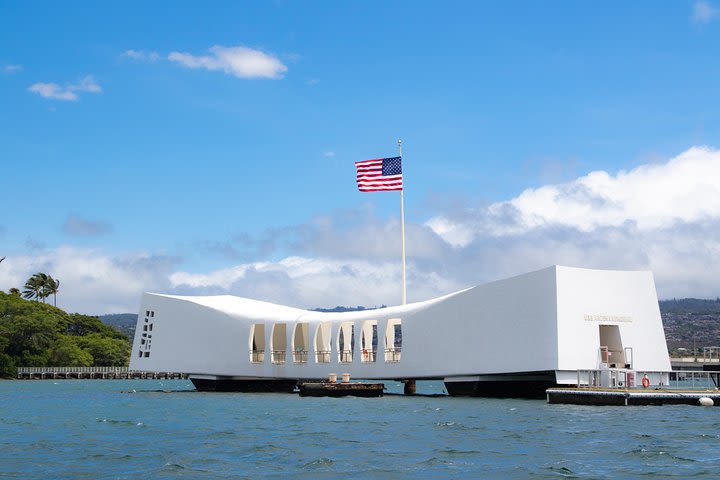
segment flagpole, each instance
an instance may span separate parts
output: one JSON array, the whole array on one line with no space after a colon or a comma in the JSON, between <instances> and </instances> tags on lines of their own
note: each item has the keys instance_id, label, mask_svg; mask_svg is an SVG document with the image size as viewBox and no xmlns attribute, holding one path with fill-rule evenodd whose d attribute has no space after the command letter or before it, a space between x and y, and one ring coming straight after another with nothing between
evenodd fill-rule
<instances>
[{"instance_id":1,"label":"flagpole","mask_svg":"<svg viewBox=\"0 0 720 480\"><path fill-rule=\"evenodd\" d=\"M401 233L402 239L401 243L402 259L402 304L406 305L406 265L405 242L405 233L404 210L404 186L405 182L403 179L403 189L400 190L400 201L401 223ZM402 164L402 140L398 139L399 154L401 158L401 166Z\"/></svg>"}]
</instances>

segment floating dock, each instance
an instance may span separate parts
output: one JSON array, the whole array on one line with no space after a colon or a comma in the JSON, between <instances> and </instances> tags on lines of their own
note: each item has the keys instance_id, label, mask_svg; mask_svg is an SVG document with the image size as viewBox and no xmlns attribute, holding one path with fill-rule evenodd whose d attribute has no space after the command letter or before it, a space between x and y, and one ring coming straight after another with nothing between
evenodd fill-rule
<instances>
[{"instance_id":1,"label":"floating dock","mask_svg":"<svg viewBox=\"0 0 720 480\"><path fill-rule=\"evenodd\" d=\"M374 383L354 382L350 383L330 382L301 383L298 387L300 396L323 397L341 397L346 396L369 397L379 397L383 395L384 387L384 383Z\"/></svg>"},{"instance_id":2,"label":"floating dock","mask_svg":"<svg viewBox=\"0 0 720 480\"><path fill-rule=\"evenodd\" d=\"M362 383L358 382L350 383L336 383L323 382L319 383L302 383L299 387L301 397L346 397L350 396L355 397L382 397L385 384L381 383Z\"/></svg>"},{"instance_id":3,"label":"floating dock","mask_svg":"<svg viewBox=\"0 0 720 480\"><path fill-rule=\"evenodd\" d=\"M681 390L659 389L647 390L604 388L551 388L546 391L547 403L556 404L601 405L615 405L619 406L640 405L711 405L706 399L712 400L712 405L720 406L720 391L716 389L712 390Z\"/></svg>"}]
</instances>

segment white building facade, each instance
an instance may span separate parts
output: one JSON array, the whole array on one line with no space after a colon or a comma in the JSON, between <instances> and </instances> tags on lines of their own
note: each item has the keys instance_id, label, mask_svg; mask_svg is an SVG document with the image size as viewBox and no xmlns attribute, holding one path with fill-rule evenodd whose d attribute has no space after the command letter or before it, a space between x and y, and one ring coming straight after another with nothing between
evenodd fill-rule
<instances>
[{"instance_id":1,"label":"white building facade","mask_svg":"<svg viewBox=\"0 0 720 480\"><path fill-rule=\"evenodd\" d=\"M524 395L556 385L577 384L577 371L612 367L646 371L670 371L670 364L652 272L593 270L555 266L542 270L479 286L423 302L359 312L327 313L303 310L232 296L186 297L144 293L133 346L130 368L135 370L187 372L198 389L247 391L270 390L291 391L298 381L326 378L329 373L350 373L354 379L443 379L450 395Z\"/></svg>"}]
</instances>

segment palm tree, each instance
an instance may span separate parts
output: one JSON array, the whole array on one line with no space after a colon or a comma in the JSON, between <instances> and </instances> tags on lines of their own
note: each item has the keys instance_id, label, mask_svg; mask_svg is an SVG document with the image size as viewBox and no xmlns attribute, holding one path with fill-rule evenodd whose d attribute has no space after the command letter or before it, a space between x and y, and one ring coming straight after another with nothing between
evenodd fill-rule
<instances>
[{"instance_id":1,"label":"palm tree","mask_svg":"<svg viewBox=\"0 0 720 480\"><path fill-rule=\"evenodd\" d=\"M39 302L39 294L42 288L42 285L39 278L34 274L31 278L26 281L22 295L25 299L30 299L34 298Z\"/></svg>"},{"instance_id":2,"label":"palm tree","mask_svg":"<svg viewBox=\"0 0 720 480\"><path fill-rule=\"evenodd\" d=\"M21 296L21 293L19 289L14 287L12 288L10 288L9 293L10 295L17 296Z\"/></svg>"},{"instance_id":3,"label":"palm tree","mask_svg":"<svg viewBox=\"0 0 720 480\"><path fill-rule=\"evenodd\" d=\"M29 279L25 282L23 293L23 297L27 299L35 298L37 302L42 298L44 303L44 298L48 295L44 295L44 289L47 282L48 275L39 272L35 274Z\"/></svg>"},{"instance_id":4,"label":"palm tree","mask_svg":"<svg viewBox=\"0 0 720 480\"><path fill-rule=\"evenodd\" d=\"M56 298L59 288L60 284L59 280L53 278L52 276L48 275L45 283L43 287L42 293L44 297L48 297L51 293L54 297L54 306L56 306Z\"/></svg>"}]
</instances>

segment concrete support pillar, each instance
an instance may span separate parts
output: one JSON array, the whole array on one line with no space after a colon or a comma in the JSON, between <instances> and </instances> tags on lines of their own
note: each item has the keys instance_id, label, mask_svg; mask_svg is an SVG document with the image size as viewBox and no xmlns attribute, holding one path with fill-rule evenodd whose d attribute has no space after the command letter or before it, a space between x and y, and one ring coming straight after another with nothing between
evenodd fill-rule
<instances>
[{"instance_id":1,"label":"concrete support pillar","mask_svg":"<svg viewBox=\"0 0 720 480\"><path fill-rule=\"evenodd\" d=\"M411 395L416 394L416 380L412 379L406 379L408 380L403 380L404 386L404 394L407 395Z\"/></svg>"}]
</instances>

